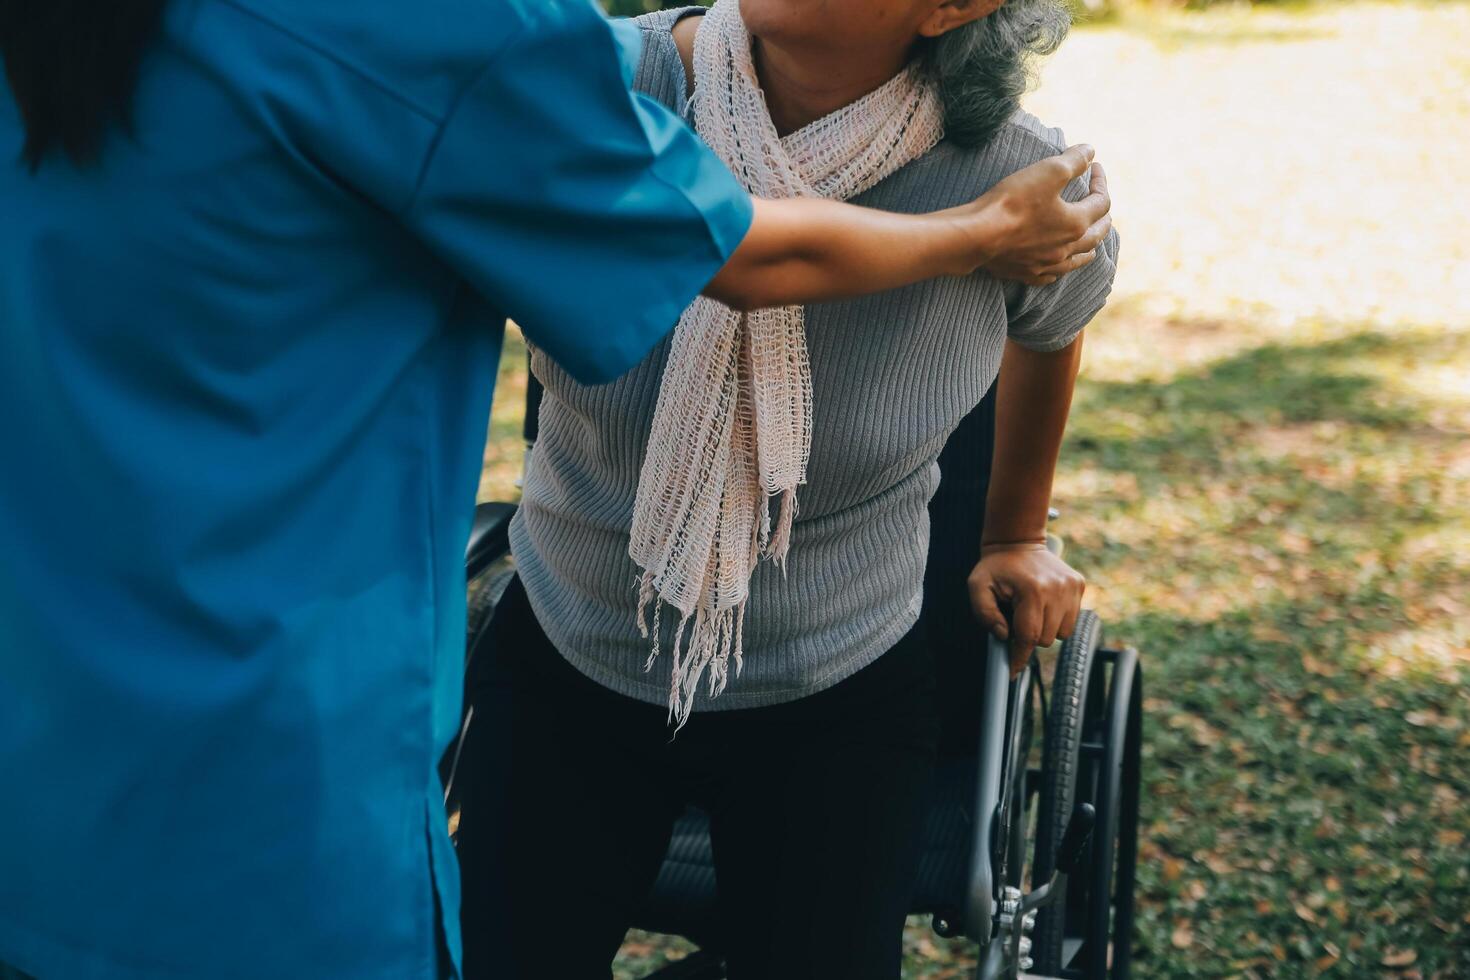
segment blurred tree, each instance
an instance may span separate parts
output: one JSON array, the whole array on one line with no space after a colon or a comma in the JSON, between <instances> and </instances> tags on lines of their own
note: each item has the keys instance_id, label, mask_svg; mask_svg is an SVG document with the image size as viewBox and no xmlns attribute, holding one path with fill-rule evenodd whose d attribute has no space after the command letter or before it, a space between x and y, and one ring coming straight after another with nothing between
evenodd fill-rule
<instances>
[{"instance_id":1,"label":"blurred tree","mask_svg":"<svg viewBox=\"0 0 1470 980\"><path fill-rule=\"evenodd\" d=\"M608 13L617 16L635 16L660 9L672 8L700 4L707 7L712 0L603 0L603 4Z\"/></svg>"},{"instance_id":2,"label":"blurred tree","mask_svg":"<svg viewBox=\"0 0 1470 980\"><path fill-rule=\"evenodd\" d=\"M1240 3L1242 0L1068 0L1081 20L1117 12L1121 9L1129 7L1195 9L1224 4ZM714 0L602 0L603 5L610 14L617 16L635 16L656 10L695 5L708 6ZM1266 6L1298 4L1301 0L1244 0L1248 4Z\"/></svg>"}]
</instances>

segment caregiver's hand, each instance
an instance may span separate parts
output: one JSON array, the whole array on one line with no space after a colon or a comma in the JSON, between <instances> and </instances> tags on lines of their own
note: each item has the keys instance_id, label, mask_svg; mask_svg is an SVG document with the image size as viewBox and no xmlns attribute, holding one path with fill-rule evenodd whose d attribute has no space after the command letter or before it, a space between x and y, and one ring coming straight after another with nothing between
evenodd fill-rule
<instances>
[{"instance_id":1,"label":"caregiver's hand","mask_svg":"<svg viewBox=\"0 0 1470 980\"><path fill-rule=\"evenodd\" d=\"M981 268L996 276L1045 285L1092 260L1110 225L1106 180L1100 166L1093 166L1091 193L1079 202L1066 202L1060 195L1069 182L1086 172L1094 154L1090 147L1078 146L1016 172L970 204L922 215L897 214L823 199L754 199L753 223L742 242L704 290L705 294L739 310L808 303L880 292L942 275L968 275Z\"/></svg>"},{"instance_id":2,"label":"caregiver's hand","mask_svg":"<svg viewBox=\"0 0 1470 980\"><path fill-rule=\"evenodd\" d=\"M1082 576L1039 542L983 546L981 559L969 576L968 583L973 611L984 625L999 638L1009 642L1011 671L1013 679L1024 669L1033 649L1070 636L1080 613L1085 581Z\"/></svg>"},{"instance_id":3,"label":"caregiver's hand","mask_svg":"<svg viewBox=\"0 0 1470 980\"><path fill-rule=\"evenodd\" d=\"M1110 200L1105 172L1100 164L1093 163L1094 151L1089 145L1076 145L1057 155L1038 162L1005 178L972 206L978 220L984 219L984 233L989 233L989 222L996 219L984 213L993 208L1006 228L1000 249L980 265L998 278L1020 280L1032 286L1049 285L1065 274L1091 262L1111 227ZM1062 200L1061 193L1071 181L1085 173L1092 166L1089 194L1075 203Z\"/></svg>"}]
</instances>

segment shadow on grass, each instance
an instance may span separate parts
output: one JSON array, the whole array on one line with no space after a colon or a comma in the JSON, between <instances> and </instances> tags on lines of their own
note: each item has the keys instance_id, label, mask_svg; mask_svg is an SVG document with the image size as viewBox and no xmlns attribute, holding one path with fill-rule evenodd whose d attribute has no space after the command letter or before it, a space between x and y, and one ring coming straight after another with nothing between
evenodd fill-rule
<instances>
[{"instance_id":1,"label":"shadow on grass","mask_svg":"<svg viewBox=\"0 0 1470 980\"><path fill-rule=\"evenodd\" d=\"M1141 455L1198 465L1219 459L1218 436L1254 426L1278 426L1314 422L1337 422L1384 431L1408 431L1428 425L1424 408L1383 389L1381 376L1367 367L1386 358L1470 357L1470 333L1442 332L1389 333L1365 330L1320 343L1266 344L1209 364L1205 369L1165 381L1083 384L1078 406L1074 409L1069 450L1102 456L1102 462L1131 460Z\"/></svg>"},{"instance_id":2,"label":"shadow on grass","mask_svg":"<svg viewBox=\"0 0 1470 980\"><path fill-rule=\"evenodd\" d=\"M1470 407L1453 408L1414 386L1411 367L1470 363L1470 335L1450 331L1402 333L1367 329L1320 343L1266 344L1165 381L1088 382L1080 390L1062 470L1080 490L1062 501L1071 559L1093 579L1113 609L1112 635L1143 649L1148 680L1144 862L1140 870L1142 968L1150 977L1378 975L1390 964L1412 965L1424 977L1470 976L1470 869L1463 855L1470 832L1470 631L1470 563L1455 545L1470 536L1470 498L1455 468L1470 459Z\"/></svg>"}]
</instances>

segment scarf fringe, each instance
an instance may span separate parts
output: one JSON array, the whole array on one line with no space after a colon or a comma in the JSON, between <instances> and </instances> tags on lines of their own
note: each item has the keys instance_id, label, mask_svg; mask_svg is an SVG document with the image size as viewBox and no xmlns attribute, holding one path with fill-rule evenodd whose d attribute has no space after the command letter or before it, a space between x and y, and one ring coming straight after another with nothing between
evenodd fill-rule
<instances>
[{"instance_id":1,"label":"scarf fringe","mask_svg":"<svg viewBox=\"0 0 1470 980\"><path fill-rule=\"evenodd\" d=\"M772 530L769 524L769 516L767 516L768 540L762 552L763 557L773 560L782 571L784 577L786 562L789 552L793 527L798 508L795 487L781 491L777 505L779 512L778 518Z\"/></svg>"},{"instance_id":2,"label":"scarf fringe","mask_svg":"<svg viewBox=\"0 0 1470 980\"><path fill-rule=\"evenodd\" d=\"M682 613L676 630L671 657L671 692L668 719L676 724L676 732L688 721L701 678L708 672L708 694L712 699L723 693L730 678L730 664L733 659L736 678L743 668L743 625L747 603L743 599L738 605L717 611L702 608L693 613ZM661 614L665 603L659 596L650 572L640 575L637 619L641 635L652 642L652 651L645 664L645 671L651 669L659 653L661 636Z\"/></svg>"},{"instance_id":3,"label":"scarf fringe","mask_svg":"<svg viewBox=\"0 0 1470 980\"><path fill-rule=\"evenodd\" d=\"M676 630L671 657L671 693L667 718L675 727L676 734L689 720L701 680L708 674L707 695L713 699L723 693L730 677L730 664L733 659L737 678L744 664L741 646L746 602L742 602L737 606L716 611L701 609L692 614L682 614ZM652 602L654 609L654 623L658 622L662 601L656 598ZM644 669L652 668L652 656ZM657 637L655 633L655 652L657 648Z\"/></svg>"}]
</instances>

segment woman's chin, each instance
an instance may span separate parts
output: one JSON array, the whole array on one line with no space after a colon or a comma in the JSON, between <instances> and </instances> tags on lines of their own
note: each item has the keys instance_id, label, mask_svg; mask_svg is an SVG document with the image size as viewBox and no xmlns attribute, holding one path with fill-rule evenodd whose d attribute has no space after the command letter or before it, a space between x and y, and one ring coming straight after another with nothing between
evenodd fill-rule
<instances>
[{"instance_id":1,"label":"woman's chin","mask_svg":"<svg viewBox=\"0 0 1470 980\"><path fill-rule=\"evenodd\" d=\"M755 38L778 44L806 34L816 33L802 22L813 19L802 8L804 4L797 2L786 3L781 0L742 0L740 7L742 19L748 32Z\"/></svg>"}]
</instances>

